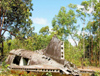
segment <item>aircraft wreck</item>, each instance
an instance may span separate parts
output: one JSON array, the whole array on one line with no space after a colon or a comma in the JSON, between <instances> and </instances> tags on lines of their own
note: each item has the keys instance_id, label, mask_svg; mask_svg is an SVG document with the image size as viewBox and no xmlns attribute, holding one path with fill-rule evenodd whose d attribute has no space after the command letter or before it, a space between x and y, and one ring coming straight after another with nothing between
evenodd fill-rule
<instances>
[{"instance_id":1,"label":"aircraft wreck","mask_svg":"<svg viewBox=\"0 0 100 76\"><path fill-rule=\"evenodd\" d=\"M10 51L9 54L8 58L6 59L6 63L9 64L10 64L9 69L16 70L21 70L31 72L29 71L38 72L46 72L57 73L69 75L79 76L80 72L79 71L76 67L75 65L70 62L65 60L64 51L64 42L59 40L56 36L57 35L54 35L51 40L48 46L47 47L47 48L41 50L37 50L33 52L33 51L26 50L22 49L19 49L15 50L15 49Z\"/></svg>"}]
</instances>

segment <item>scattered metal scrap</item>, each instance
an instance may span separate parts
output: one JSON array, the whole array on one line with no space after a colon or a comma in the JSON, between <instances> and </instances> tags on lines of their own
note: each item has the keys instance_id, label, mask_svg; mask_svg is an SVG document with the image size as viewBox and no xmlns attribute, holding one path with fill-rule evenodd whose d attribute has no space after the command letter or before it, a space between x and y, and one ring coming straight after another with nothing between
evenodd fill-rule
<instances>
[{"instance_id":1,"label":"scattered metal scrap","mask_svg":"<svg viewBox=\"0 0 100 76\"><path fill-rule=\"evenodd\" d=\"M41 72L46 72L59 73L69 75L79 76L80 72L79 71L75 66L75 65L70 62L66 61L64 55L64 42L60 41L56 36L55 34L54 36L51 40L49 44L46 49L34 51L35 52L31 51L22 49L15 50L11 50L7 59L6 58L6 63L10 64L9 69L20 70L28 71Z\"/></svg>"}]
</instances>

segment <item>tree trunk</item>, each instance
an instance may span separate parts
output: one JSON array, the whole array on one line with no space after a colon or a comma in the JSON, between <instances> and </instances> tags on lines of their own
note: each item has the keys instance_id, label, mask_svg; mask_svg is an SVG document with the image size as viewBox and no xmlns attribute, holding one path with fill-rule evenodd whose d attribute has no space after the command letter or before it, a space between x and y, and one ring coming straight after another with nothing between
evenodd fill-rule
<instances>
[{"instance_id":1,"label":"tree trunk","mask_svg":"<svg viewBox=\"0 0 100 76\"><path fill-rule=\"evenodd\" d=\"M3 40L2 43L1 55L1 56L5 55L3 53Z\"/></svg>"},{"instance_id":2,"label":"tree trunk","mask_svg":"<svg viewBox=\"0 0 100 76\"><path fill-rule=\"evenodd\" d=\"M2 20L1 22L1 11L2 9L0 4L0 40L1 39L2 39L1 42L1 56L3 56L3 41L1 33L2 33L2 28L3 22L1 25ZM0 1L1 4L1 0Z\"/></svg>"},{"instance_id":3,"label":"tree trunk","mask_svg":"<svg viewBox=\"0 0 100 76\"><path fill-rule=\"evenodd\" d=\"M89 41L89 60L91 66L91 55L90 44L90 38Z\"/></svg>"},{"instance_id":4,"label":"tree trunk","mask_svg":"<svg viewBox=\"0 0 100 76\"><path fill-rule=\"evenodd\" d=\"M93 62L93 37L91 37L91 65Z\"/></svg>"},{"instance_id":5,"label":"tree trunk","mask_svg":"<svg viewBox=\"0 0 100 76\"><path fill-rule=\"evenodd\" d=\"M85 45L84 34L84 30L85 20L85 16L84 18L83 29L83 52L84 54L83 59L83 63L85 60Z\"/></svg>"},{"instance_id":6,"label":"tree trunk","mask_svg":"<svg viewBox=\"0 0 100 76\"><path fill-rule=\"evenodd\" d=\"M1 29L2 31L1 26L1 4L0 6L0 39L1 37ZM0 4L1 2L1 0L0 0Z\"/></svg>"},{"instance_id":7,"label":"tree trunk","mask_svg":"<svg viewBox=\"0 0 100 76\"><path fill-rule=\"evenodd\" d=\"M100 11L98 12L99 18L99 68L100 66ZM100 3L100 0L99 1Z\"/></svg>"}]
</instances>

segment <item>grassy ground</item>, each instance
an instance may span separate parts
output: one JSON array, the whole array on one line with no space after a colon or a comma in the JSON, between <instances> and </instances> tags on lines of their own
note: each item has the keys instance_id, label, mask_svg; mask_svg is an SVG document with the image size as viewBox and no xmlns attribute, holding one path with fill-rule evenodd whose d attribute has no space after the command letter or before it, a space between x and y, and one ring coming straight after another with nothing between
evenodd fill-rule
<instances>
[{"instance_id":1,"label":"grassy ground","mask_svg":"<svg viewBox=\"0 0 100 76\"><path fill-rule=\"evenodd\" d=\"M71 75L67 75L63 74L63 75L59 73L50 73L46 74L48 73L44 73L32 72L28 73L24 71L19 71L11 70L11 71L0 74L0 76L73 76Z\"/></svg>"},{"instance_id":2,"label":"grassy ground","mask_svg":"<svg viewBox=\"0 0 100 76\"><path fill-rule=\"evenodd\" d=\"M6 68L3 73L0 73L0 76L46 76L46 73L36 73L32 72L28 73L24 71L18 71L12 70L6 71L5 72ZM90 67L84 67L84 69L88 69L92 70L96 72L99 72L100 74L100 68L98 67L88 66ZM51 75L54 76L65 76L67 75L56 74ZM91 76L88 74L84 74L86 75L81 75L84 76ZM2 67L0 65L0 70L2 70ZM81 69L83 68L78 68ZM69 75L68 74L68 76L69 76ZM98 76L99 76L99 75L98 74Z\"/></svg>"},{"instance_id":3,"label":"grassy ground","mask_svg":"<svg viewBox=\"0 0 100 76\"><path fill-rule=\"evenodd\" d=\"M84 69L88 69L92 70L96 72L100 72L100 67L88 66L89 67L84 67ZM78 68L81 69L83 68Z\"/></svg>"}]
</instances>

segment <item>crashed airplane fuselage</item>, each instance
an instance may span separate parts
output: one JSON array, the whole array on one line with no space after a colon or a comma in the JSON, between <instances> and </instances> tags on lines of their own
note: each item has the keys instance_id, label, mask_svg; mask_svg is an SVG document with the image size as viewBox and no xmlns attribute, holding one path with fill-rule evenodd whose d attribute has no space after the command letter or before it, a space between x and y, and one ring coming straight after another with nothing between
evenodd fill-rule
<instances>
[{"instance_id":1,"label":"crashed airplane fuselage","mask_svg":"<svg viewBox=\"0 0 100 76\"><path fill-rule=\"evenodd\" d=\"M64 42L59 40L56 36L57 35L54 35L46 49L41 50L37 50L33 52L33 51L24 50L24 49L11 50L7 59L6 58L6 63L10 64L9 69L18 70L28 71L39 72L46 72L59 73L69 75L73 75L77 76L75 75L79 76L79 71L75 66L75 65L70 62L69 62L65 60L64 51Z\"/></svg>"}]
</instances>

